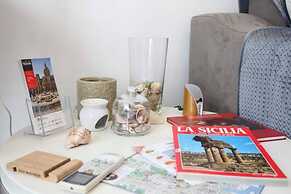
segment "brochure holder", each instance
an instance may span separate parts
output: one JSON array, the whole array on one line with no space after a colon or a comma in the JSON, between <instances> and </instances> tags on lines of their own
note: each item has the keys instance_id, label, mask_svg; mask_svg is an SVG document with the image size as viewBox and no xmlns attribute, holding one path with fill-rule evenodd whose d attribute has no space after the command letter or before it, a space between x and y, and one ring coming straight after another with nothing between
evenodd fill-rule
<instances>
[{"instance_id":1,"label":"brochure holder","mask_svg":"<svg viewBox=\"0 0 291 194\"><path fill-rule=\"evenodd\" d=\"M40 136L47 136L53 133L58 131L67 129L72 127L74 123L73 122L73 118L70 100L69 96L60 97L56 97L53 99L49 99L52 97L48 97L44 96L40 104L40 99L36 99L33 101L30 99L26 99L26 103L29 116L31 125L31 130L26 131L29 134Z\"/></svg>"}]
</instances>

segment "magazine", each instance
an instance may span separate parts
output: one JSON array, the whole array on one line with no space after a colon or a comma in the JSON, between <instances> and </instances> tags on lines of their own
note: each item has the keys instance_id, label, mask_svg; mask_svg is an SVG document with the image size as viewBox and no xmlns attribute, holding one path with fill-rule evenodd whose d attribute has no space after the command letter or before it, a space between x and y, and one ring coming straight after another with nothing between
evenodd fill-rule
<instances>
[{"instance_id":1,"label":"magazine","mask_svg":"<svg viewBox=\"0 0 291 194\"><path fill-rule=\"evenodd\" d=\"M29 111L32 113L30 116L31 117L32 125L35 134L42 134L44 129L46 133L48 132L66 125L65 116L62 107L55 80L52 69L51 61L50 58L35 58L31 59L21 59L21 63L24 73L26 83L30 98L30 102L27 103Z\"/></svg>"},{"instance_id":2,"label":"magazine","mask_svg":"<svg viewBox=\"0 0 291 194\"><path fill-rule=\"evenodd\" d=\"M254 183L287 183L287 178L266 151L252 135L249 129L235 126L231 127L223 126L188 127L184 126L172 126L175 150L177 174L177 178L209 180L218 181L235 181L240 182L242 181Z\"/></svg>"},{"instance_id":3,"label":"magazine","mask_svg":"<svg viewBox=\"0 0 291 194\"><path fill-rule=\"evenodd\" d=\"M136 194L203 194L218 194L216 193L225 194L260 194L265 186L253 184L243 184L208 182L197 182L194 184L190 184L182 180L178 180L170 173L165 169L148 160L147 158L142 155L137 155L128 160L116 171L107 177L103 182L120 188Z\"/></svg>"},{"instance_id":4,"label":"magazine","mask_svg":"<svg viewBox=\"0 0 291 194\"><path fill-rule=\"evenodd\" d=\"M249 128L258 141L262 142L278 140L282 140L286 139L286 137L283 133L271 128L265 126L259 123L240 117L238 115L230 113L225 113L223 114L217 114L198 116L187 116L168 117L167 120L170 124L175 125L182 126L180 125L192 126L196 125L203 126L213 126L217 125L224 126L243 126Z\"/></svg>"}]
</instances>

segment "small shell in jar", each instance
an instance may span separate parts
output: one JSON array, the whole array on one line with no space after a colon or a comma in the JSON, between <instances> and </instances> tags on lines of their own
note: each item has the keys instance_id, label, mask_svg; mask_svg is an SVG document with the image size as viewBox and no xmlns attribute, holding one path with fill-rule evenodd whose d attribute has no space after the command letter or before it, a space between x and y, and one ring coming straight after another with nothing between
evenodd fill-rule
<instances>
[{"instance_id":1,"label":"small shell in jar","mask_svg":"<svg viewBox=\"0 0 291 194\"><path fill-rule=\"evenodd\" d=\"M136 92L140 94L141 93L146 89L144 88L146 88L144 83L142 83L138 85L135 87Z\"/></svg>"},{"instance_id":2,"label":"small shell in jar","mask_svg":"<svg viewBox=\"0 0 291 194\"><path fill-rule=\"evenodd\" d=\"M149 118L149 116L147 112L145 107L143 105L139 104L134 107L137 109L136 112L136 120L139 124L143 124L148 122Z\"/></svg>"},{"instance_id":3,"label":"small shell in jar","mask_svg":"<svg viewBox=\"0 0 291 194\"><path fill-rule=\"evenodd\" d=\"M159 94L161 91L161 84L158 82L152 82L150 88L150 93L157 94Z\"/></svg>"}]
</instances>

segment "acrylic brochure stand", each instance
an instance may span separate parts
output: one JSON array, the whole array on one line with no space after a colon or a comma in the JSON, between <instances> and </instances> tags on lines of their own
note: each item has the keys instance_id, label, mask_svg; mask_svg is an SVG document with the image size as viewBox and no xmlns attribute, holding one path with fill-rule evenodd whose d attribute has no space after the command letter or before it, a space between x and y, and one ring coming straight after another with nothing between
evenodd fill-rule
<instances>
[{"instance_id":1,"label":"acrylic brochure stand","mask_svg":"<svg viewBox=\"0 0 291 194\"><path fill-rule=\"evenodd\" d=\"M35 99L33 103L30 99L26 100L27 109L29 114L31 125L31 130L27 131L27 133L40 136L46 136L51 134L57 131L67 129L73 127L73 119L70 101L70 99L68 96L64 97L60 97L58 96L52 99L51 97L47 96L43 96L42 103L39 103L40 99Z\"/></svg>"}]
</instances>

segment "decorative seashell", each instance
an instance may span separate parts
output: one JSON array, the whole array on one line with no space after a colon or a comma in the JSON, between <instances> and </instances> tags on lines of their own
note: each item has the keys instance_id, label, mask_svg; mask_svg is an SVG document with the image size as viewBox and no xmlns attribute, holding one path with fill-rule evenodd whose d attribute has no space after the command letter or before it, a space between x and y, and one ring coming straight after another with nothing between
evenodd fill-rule
<instances>
[{"instance_id":1,"label":"decorative seashell","mask_svg":"<svg viewBox=\"0 0 291 194\"><path fill-rule=\"evenodd\" d=\"M139 123L135 122L130 122L132 123L128 123L128 126L131 128L135 128L139 126Z\"/></svg>"},{"instance_id":2,"label":"decorative seashell","mask_svg":"<svg viewBox=\"0 0 291 194\"><path fill-rule=\"evenodd\" d=\"M81 145L88 144L90 142L91 138L91 133L88 129L82 128L72 128L69 132L68 138L68 142L67 147L70 148L76 147Z\"/></svg>"},{"instance_id":3,"label":"decorative seashell","mask_svg":"<svg viewBox=\"0 0 291 194\"><path fill-rule=\"evenodd\" d=\"M161 91L161 84L158 82L152 82L150 86L150 93L157 94L159 94Z\"/></svg>"},{"instance_id":4,"label":"decorative seashell","mask_svg":"<svg viewBox=\"0 0 291 194\"><path fill-rule=\"evenodd\" d=\"M129 133L134 134L136 133L135 129L130 127L129 126L128 131Z\"/></svg>"},{"instance_id":5,"label":"decorative seashell","mask_svg":"<svg viewBox=\"0 0 291 194\"><path fill-rule=\"evenodd\" d=\"M137 110L142 109L145 109L145 107L141 104L137 104L133 107Z\"/></svg>"},{"instance_id":6,"label":"decorative seashell","mask_svg":"<svg viewBox=\"0 0 291 194\"><path fill-rule=\"evenodd\" d=\"M138 93L142 93L143 92L145 88L145 84L144 83L137 85L135 88L136 92Z\"/></svg>"},{"instance_id":7,"label":"decorative seashell","mask_svg":"<svg viewBox=\"0 0 291 194\"><path fill-rule=\"evenodd\" d=\"M144 106L139 104L140 105L136 105L135 108L137 109L136 114L136 120L139 124L143 124L147 122L149 118L149 117L146 110Z\"/></svg>"},{"instance_id":8,"label":"decorative seashell","mask_svg":"<svg viewBox=\"0 0 291 194\"><path fill-rule=\"evenodd\" d=\"M144 96L145 96L145 97L149 95L149 89L147 88L143 88L145 89L141 92L139 93Z\"/></svg>"}]
</instances>

